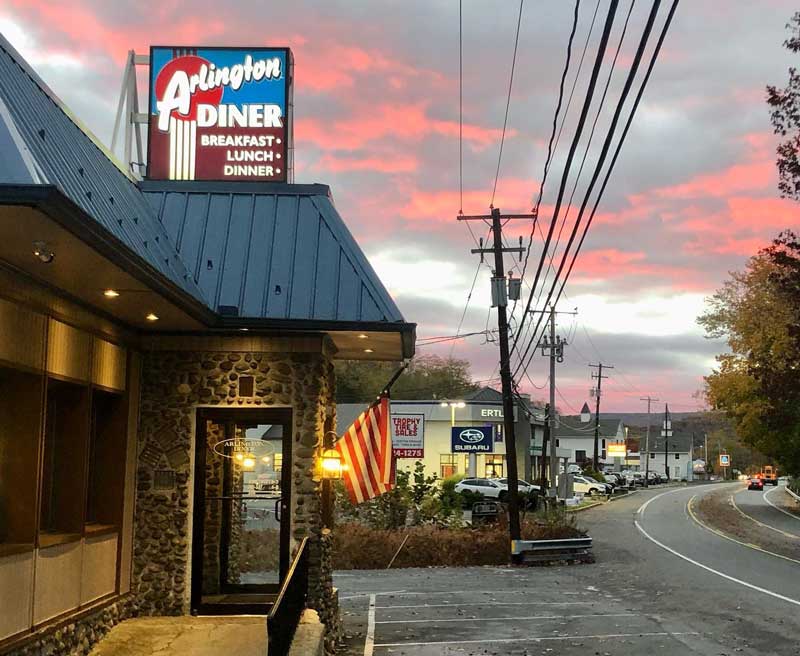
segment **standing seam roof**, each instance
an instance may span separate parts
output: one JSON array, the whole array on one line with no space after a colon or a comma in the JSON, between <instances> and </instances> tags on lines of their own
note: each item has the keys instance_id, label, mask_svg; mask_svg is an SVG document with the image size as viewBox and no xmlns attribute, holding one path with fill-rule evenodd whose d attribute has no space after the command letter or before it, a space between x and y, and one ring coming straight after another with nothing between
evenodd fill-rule
<instances>
[{"instance_id":1,"label":"standing seam roof","mask_svg":"<svg viewBox=\"0 0 800 656\"><path fill-rule=\"evenodd\" d=\"M40 174L46 179L37 182L55 185L72 201L104 228L167 278L204 302L203 295L194 283L169 238L137 187L93 141L80 125L75 122L51 91L30 73L27 65L6 41L0 36L0 97L6 109L5 119L13 121L13 127L22 139L28 151L25 155L33 158ZM23 163L24 157L14 157L15 162ZM11 154L2 153L4 157L11 162Z\"/></svg>"},{"instance_id":2,"label":"standing seam roof","mask_svg":"<svg viewBox=\"0 0 800 656\"><path fill-rule=\"evenodd\" d=\"M334 207L325 185L283 185L274 193L264 191L238 192L234 185L209 191L194 184L148 181L141 184L145 195L212 308L235 307L238 316L250 318L388 322L403 322L403 317Z\"/></svg>"}]
</instances>

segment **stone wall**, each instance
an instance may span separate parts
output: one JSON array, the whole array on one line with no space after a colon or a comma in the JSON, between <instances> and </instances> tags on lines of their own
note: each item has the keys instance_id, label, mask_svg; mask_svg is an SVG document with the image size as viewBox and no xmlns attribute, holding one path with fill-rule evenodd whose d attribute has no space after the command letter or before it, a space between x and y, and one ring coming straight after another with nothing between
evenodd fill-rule
<instances>
[{"instance_id":1,"label":"stone wall","mask_svg":"<svg viewBox=\"0 0 800 656\"><path fill-rule=\"evenodd\" d=\"M329 557L323 547L319 481L315 470L317 449L321 443L326 418L333 415L334 382L331 343L327 338L265 339L254 349L255 340L244 341L233 338L220 349L220 338L206 342L215 348L204 348L200 337L172 341L165 337L143 355L140 416L133 589L137 593L142 613L154 615L186 614L189 610L190 572L191 500L193 496L193 461L196 409L201 406L228 408L290 407L292 411L292 462L282 464L291 467L291 534L293 546L308 535L310 575L309 605L319 611L321 619L332 629L336 624ZM174 489L157 489L155 472L174 471ZM252 375L255 385L253 397L239 395L239 378ZM243 349L238 345L246 343L251 348Z\"/></svg>"},{"instance_id":2,"label":"stone wall","mask_svg":"<svg viewBox=\"0 0 800 656\"><path fill-rule=\"evenodd\" d=\"M118 623L136 614L135 602L131 596L127 596L82 617L39 631L28 638L25 646L7 651L0 650L4 656L87 656L95 644L100 640Z\"/></svg>"}]
</instances>

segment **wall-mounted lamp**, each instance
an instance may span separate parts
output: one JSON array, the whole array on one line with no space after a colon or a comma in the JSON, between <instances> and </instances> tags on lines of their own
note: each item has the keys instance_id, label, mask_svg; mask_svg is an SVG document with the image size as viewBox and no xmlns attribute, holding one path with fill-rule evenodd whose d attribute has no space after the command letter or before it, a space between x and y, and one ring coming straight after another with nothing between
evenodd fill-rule
<instances>
[{"instance_id":1,"label":"wall-mounted lamp","mask_svg":"<svg viewBox=\"0 0 800 656\"><path fill-rule=\"evenodd\" d=\"M321 460L322 478L330 480L335 479L341 479L347 466L342 463L341 454L335 449L327 449L322 452Z\"/></svg>"},{"instance_id":2,"label":"wall-mounted lamp","mask_svg":"<svg viewBox=\"0 0 800 656\"><path fill-rule=\"evenodd\" d=\"M42 263L49 264L54 260L55 255L46 242L42 241L35 241L33 244L33 253Z\"/></svg>"}]
</instances>

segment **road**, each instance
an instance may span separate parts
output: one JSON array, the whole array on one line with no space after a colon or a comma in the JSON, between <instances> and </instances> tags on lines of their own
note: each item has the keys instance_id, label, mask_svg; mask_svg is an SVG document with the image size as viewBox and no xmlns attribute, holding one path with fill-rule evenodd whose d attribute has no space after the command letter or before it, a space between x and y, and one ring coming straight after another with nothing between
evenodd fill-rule
<instances>
[{"instance_id":1,"label":"road","mask_svg":"<svg viewBox=\"0 0 800 656\"><path fill-rule=\"evenodd\" d=\"M758 551L715 534L699 525L686 509L690 500L721 487L709 485L646 491L581 513L581 523L594 538L597 564L568 567L536 568L441 568L371 572L341 572L336 575L348 640L346 654L354 656L457 654L461 656L496 654L565 654L631 656L638 654L700 654L706 656L749 654L799 655L800 643L800 564ZM768 530L754 523L754 530Z\"/></svg>"},{"instance_id":2,"label":"road","mask_svg":"<svg viewBox=\"0 0 800 656\"><path fill-rule=\"evenodd\" d=\"M744 490L734 495L736 506L746 515L758 523L764 528L788 537L800 540L800 516L788 512L784 507L786 500L790 498L784 486L768 487L762 492Z\"/></svg>"}]
</instances>

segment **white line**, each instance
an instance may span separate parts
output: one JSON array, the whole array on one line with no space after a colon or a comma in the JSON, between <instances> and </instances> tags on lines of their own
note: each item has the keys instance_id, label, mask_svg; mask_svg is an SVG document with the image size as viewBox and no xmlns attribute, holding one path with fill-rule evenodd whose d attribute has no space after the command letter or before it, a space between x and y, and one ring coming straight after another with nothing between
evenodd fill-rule
<instances>
[{"instance_id":1,"label":"white line","mask_svg":"<svg viewBox=\"0 0 800 656\"><path fill-rule=\"evenodd\" d=\"M730 499L733 507L741 514L758 525L781 534L792 539L800 539L800 535L794 534L783 530L765 523L757 519L744 511L739 507L734 498L733 494ZM769 505L773 505L766 499L766 493L764 493L764 498ZM778 510L781 508L774 507Z\"/></svg>"},{"instance_id":2,"label":"white line","mask_svg":"<svg viewBox=\"0 0 800 656\"><path fill-rule=\"evenodd\" d=\"M796 600L749 583L736 578L707 566L684 555L655 539L644 530L637 520L633 521L638 530L649 540L658 546L678 557L694 565L730 581L795 605L800 606L800 600Z\"/></svg>"},{"instance_id":3,"label":"white line","mask_svg":"<svg viewBox=\"0 0 800 656\"><path fill-rule=\"evenodd\" d=\"M769 491L770 492L765 491L763 495L763 499L771 506L777 510L791 517L796 520L800 521L800 517L783 509L779 507L773 503L767 498L769 493L775 491L780 488L776 487ZM800 537L799 535L795 537Z\"/></svg>"},{"instance_id":4,"label":"white line","mask_svg":"<svg viewBox=\"0 0 800 656\"><path fill-rule=\"evenodd\" d=\"M190 122L190 148L189 171L189 179L194 181L195 177L196 146L197 137L196 133L197 125L196 119Z\"/></svg>"},{"instance_id":5,"label":"white line","mask_svg":"<svg viewBox=\"0 0 800 656\"><path fill-rule=\"evenodd\" d=\"M358 599L369 597L373 595L392 595L406 592L403 590L397 590L399 591L375 592L371 592L357 593L347 596L339 597L339 601ZM336 576L339 577L343 575L337 574Z\"/></svg>"},{"instance_id":6,"label":"white line","mask_svg":"<svg viewBox=\"0 0 800 656\"><path fill-rule=\"evenodd\" d=\"M370 595L367 630L364 649L364 656L372 656L375 644L374 645L375 625L375 595Z\"/></svg>"},{"instance_id":7,"label":"white line","mask_svg":"<svg viewBox=\"0 0 800 656\"><path fill-rule=\"evenodd\" d=\"M636 613L615 613L613 614L586 614L564 615L536 616L498 617L473 617L451 618L416 619L387 620L374 622L377 624L399 624L432 623L469 622L512 621L528 621L547 620L570 619L585 618L634 617L640 615Z\"/></svg>"},{"instance_id":8,"label":"white line","mask_svg":"<svg viewBox=\"0 0 800 656\"><path fill-rule=\"evenodd\" d=\"M647 508L651 503L664 496L680 492L686 491L686 488L680 488L666 491L659 494L651 498L642 504L637 510L637 514L643 514Z\"/></svg>"},{"instance_id":9,"label":"white line","mask_svg":"<svg viewBox=\"0 0 800 656\"><path fill-rule=\"evenodd\" d=\"M460 590L420 592L412 591L388 592L376 592L375 595L384 595L393 594L397 596L419 596L446 595L450 596L458 594L483 595L499 595L520 594L531 595L531 590L502 590L490 591L477 589L477 590L462 589ZM559 592L564 595L593 595L596 593L589 591Z\"/></svg>"},{"instance_id":10,"label":"white line","mask_svg":"<svg viewBox=\"0 0 800 656\"><path fill-rule=\"evenodd\" d=\"M640 632L638 633L600 634L590 635L531 636L527 637L472 640L443 641L419 642L379 643L374 647L403 647L437 645L508 643L575 640L630 638L653 637L670 637L699 635L699 632Z\"/></svg>"},{"instance_id":11,"label":"white line","mask_svg":"<svg viewBox=\"0 0 800 656\"><path fill-rule=\"evenodd\" d=\"M169 175L170 179L172 180L176 179L176 129L174 117L170 117L169 122L169 132L168 130L170 144Z\"/></svg>"},{"instance_id":12,"label":"white line","mask_svg":"<svg viewBox=\"0 0 800 656\"><path fill-rule=\"evenodd\" d=\"M787 556L769 551L757 545L745 542L732 537L721 531L705 524L694 514L691 507L697 495L694 495L689 501L686 506L690 518L700 527L724 539L728 540L745 547L780 559L800 564L800 561ZM761 523L746 515L741 513L746 517L757 523Z\"/></svg>"},{"instance_id":13,"label":"white line","mask_svg":"<svg viewBox=\"0 0 800 656\"><path fill-rule=\"evenodd\" d=\"M460 608L474 606L484 607L487 606L520 606L537 605L558 606L587 605L598 604L603 602L547 602L543 601L521 602L504 602L484 601L486 602L466 603L434 604L400 605L376 606L376 609L408 609L431 608Z\"/></svg>"}]
</instances>

